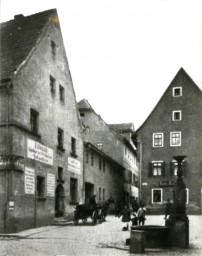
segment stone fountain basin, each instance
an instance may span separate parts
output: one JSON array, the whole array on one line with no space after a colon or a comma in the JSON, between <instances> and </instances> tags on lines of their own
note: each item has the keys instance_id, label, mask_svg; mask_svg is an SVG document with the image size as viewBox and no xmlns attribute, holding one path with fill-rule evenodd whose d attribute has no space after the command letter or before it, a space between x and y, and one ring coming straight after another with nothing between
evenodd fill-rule
<instances>
[{"instance_id":1,"label":"stone fountain basin","mask_svg":"<svg viewBox=\"0 0 202 256\"><path fill-rule=\"evenodd\" d=\"M132 225L131 230L144 231L145 235L145 248L170 248L170 244L169 233L170 231L168 227L157 225L145 225L143 226L133 226Z\"/></svg>"}]
</instances>

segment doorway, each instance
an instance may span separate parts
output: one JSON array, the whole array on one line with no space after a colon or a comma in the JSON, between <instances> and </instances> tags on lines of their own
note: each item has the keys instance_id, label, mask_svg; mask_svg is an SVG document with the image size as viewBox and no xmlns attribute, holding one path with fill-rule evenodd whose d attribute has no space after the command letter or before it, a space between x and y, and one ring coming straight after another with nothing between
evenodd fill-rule
<instances>
[{"instance_id":1,"label":"doorway","mask_svg":"<svg viewBox=\"0 0 202 256\"><path fill-rule=\"evenodd\" d=\"M94 184L86 182L85 183L85 204L89 204L89 200L94 194Z\"/></svg>"},{"instance_id":2,"label":"doorway","mask_svg":"<svg viewBox=\"0 0 202 256\"><path fill-rule=\"evenodd\" d=\"M64 189L62 184L59 184L56 189L55 194L55 217L63 217L64 215Z\"/></svg>"}]
</instances>

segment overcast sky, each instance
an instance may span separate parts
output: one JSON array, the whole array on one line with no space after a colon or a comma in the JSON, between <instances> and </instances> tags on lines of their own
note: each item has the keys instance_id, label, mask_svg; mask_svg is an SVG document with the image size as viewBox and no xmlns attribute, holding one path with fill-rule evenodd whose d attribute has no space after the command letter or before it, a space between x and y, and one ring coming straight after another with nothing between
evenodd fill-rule
<instances>
[{"instance_id":1,"label":"overcast sky","mask_svg":"<svg viewBox=\"0 0 202 256\"><path fill-rule=\"evenodd\" d=\"M12 19L15 14L24 14L25 16L53 8L57 8L68 60L76 94L77 101L86 98L98 114L108 123L114 123L133 122L136 129L141 125L150 113L180 68L183 67L201 89L202 83L200 37L202 29L202 0L196 0L36 0L32 1L16 0L1 0L1 22Z\"/></svg>"}]
</instances>

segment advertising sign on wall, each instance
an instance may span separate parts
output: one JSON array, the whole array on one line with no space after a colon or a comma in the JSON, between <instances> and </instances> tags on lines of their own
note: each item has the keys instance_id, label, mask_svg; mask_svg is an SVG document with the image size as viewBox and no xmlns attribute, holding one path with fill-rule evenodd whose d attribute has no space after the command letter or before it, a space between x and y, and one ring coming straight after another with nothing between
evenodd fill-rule
<instances>
[{"instance_id":1,"label":"advertising sign on wall","mask_svg":"<svg viewBox=\"0 0 202 256\"><path fill-rule=\"evenodd\" d=\"M47 196L54 197L55 197L55 175L50 173L47 173Z\"/></svg>"},{"instance_id":2,"label":"advertising sign on wall","mask_svg":"<svg viewBox=\"0 0 202 256\"><path fill-rule=\"evenodd\" d=\"M34 194L35 192L35 170L27 167L25 167L25 171L24 176L25 174L24 178L25 176L25 194Z\"/></svg>"},{"instance_id":3,"label":"advertising sign on wall","mask_svg":"<svg viewBox=\"0 0 202 256\"><path fill-rule=\"evenodd\" d=\"M79 175L81 174L81 165L80 161L77 160L71 157L68 157L68 171L72 172Z\"/></svg>"},{"instance_id":4,"label":"advertising sign on wall","mask_svg":"<svg viewBox=\"0 0 202 256\"><path fill-rule=\"evenodd\" d=\"M53 149L50 148L43 145L42 144L30 139L27 139L27 157L33 159L37 161L51 165L53 165Z\"/></svg>"}]
</instances>

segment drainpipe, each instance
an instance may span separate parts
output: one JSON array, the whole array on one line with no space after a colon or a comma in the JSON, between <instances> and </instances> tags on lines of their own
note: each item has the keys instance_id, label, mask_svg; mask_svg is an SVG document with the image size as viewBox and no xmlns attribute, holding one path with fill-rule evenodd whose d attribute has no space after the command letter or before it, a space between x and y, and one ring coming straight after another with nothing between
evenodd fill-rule
<instances>
[{"instance_id":1,"label":"drainpipe","mask_svg":"<svg viewBox=\"0 0 202 256\"><path fill-rule=\"evenodd\" d=\"M143 200L142 199L142 145L140 141L137 141L138 144L139 142L139 148L140 156L139 160L140 158L139 169L139 201Z\"/></svg>"}]
</instances>

